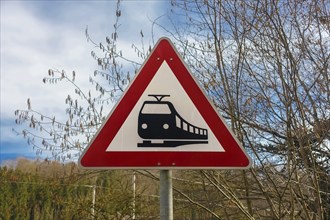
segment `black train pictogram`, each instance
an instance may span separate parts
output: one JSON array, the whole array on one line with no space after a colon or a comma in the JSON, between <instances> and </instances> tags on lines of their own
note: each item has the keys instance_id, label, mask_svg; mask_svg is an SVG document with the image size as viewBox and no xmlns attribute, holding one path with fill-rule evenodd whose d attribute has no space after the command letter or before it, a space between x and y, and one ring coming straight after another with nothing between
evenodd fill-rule
<instances>
[{"instance_id":1,"label":"black train pictogram","mask_svg":"<svg viewBox=\"0 0 330 220\"><path fill-rule=\"evenodd\" d=\"M176 110L171 102L167 101L162 101L162 99L166 97L171 97L168 95L157 95L151 94L147 96L153 97L157 100L148 101L144 101L138 116L138 135L143 139L143 143L138 143L137 146L140 147L176 147L181 145L194 144L208 144L208 133L207 129L198 127L193 125L185 120L180 115Z\"/></svg>"}]
</instances>

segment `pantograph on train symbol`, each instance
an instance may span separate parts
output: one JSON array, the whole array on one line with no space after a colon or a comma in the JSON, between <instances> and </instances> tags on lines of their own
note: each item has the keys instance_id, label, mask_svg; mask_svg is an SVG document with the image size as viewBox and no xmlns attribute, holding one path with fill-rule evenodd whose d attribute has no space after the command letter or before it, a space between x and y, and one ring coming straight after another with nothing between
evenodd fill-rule
<instances>
[{"instance_id":1,"label":"pantograph on train symbol","mask_svg":"<svg viewBox=\"0 0 330 220\"><path fill-rule=\"evenodd\" d=\"M168 101L161 101L166 97L170 97L170 95L149 94L148 96L154 97L157 100L148 100L144 102L139 113L138 120L138 135L143 138L143 142L136 145L139 147L176 147L181 145L196 144L208 144L208 133L207 129L198 127L186 121L177 111L172 103Z\"/></svg>"}]
</instances>

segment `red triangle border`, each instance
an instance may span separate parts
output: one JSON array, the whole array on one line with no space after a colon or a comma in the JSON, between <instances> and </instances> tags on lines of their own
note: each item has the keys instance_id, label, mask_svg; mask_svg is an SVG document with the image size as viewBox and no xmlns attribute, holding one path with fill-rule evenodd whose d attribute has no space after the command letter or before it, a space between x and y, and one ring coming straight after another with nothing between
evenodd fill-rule
<instances>
[{"instance_id":1,"label":"red triangle border","mask_svg":"<svg viewBox=\"0 0 330 220\"><path fill-rule=\"evenodd\" d=\"M91 168L122 169L208 169L249 168L251 163L250 158L223 121L205 95L184 63L171 42L168 38L161 38L158 42L140 70L108 117L103 125L83 153L79 160L79 164L84 167ZM176 151L170 152L159 151L155 152L148 151L144 152L127 151L119 152L106 151L111 142L114 138L119 130L159 68L165 60L174 74L220 143L226 152L180 152Z\"/></svg>"}]
</instances>

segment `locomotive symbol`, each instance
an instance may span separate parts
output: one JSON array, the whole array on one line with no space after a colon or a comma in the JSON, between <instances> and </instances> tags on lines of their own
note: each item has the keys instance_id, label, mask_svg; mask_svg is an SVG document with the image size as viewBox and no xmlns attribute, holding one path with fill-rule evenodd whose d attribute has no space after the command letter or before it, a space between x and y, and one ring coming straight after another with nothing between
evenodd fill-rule
<instances>
[{"instance_id":1,"label":"locomotive symbol","mask_svg":"<svg viewBox=\"0 0 330 220\"><path fill-rule=\"evenodd\" d=\"M143 143L138 143L137 146L140 147L176 147L181 145L196 144L208 144L208 133L207 129L201 128L193 125L189 123L180 116L176 110L171 102L167 101L162 101L162 99L166 97L170 97L170 95L159 95L149 94L148 96L154 97L157 101L145 101L142 106L138 118L138 132L139 136L143 139Z\"/></svg>"}]
</instances>

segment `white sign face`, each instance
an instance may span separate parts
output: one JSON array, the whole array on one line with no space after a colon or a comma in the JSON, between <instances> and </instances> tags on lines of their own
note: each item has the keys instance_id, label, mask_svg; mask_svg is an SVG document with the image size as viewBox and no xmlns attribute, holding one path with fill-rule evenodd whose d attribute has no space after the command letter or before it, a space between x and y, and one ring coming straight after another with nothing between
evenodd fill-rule
<instances>
[{"instance_id":1,"label":"white sign face","mask_svg":"<svg viewBox=\"0 0 330 220\"><path fill-rule=\"evenodd\" d=\"M225 152L225 151L181 85L165 60L162 64L123 124L108 147L106 151L110 152L137 151L143 152L158 151L166 151L171 152L175 151L200 152ZM161 127L162 131L158 133L157 129L153 129L151 123L161 123ZM177 138L173 138L175 134L180 133ZM166 122L166 120L170 118L173 122ZM149 121L148 117L154 117Z\"/></svg>"}]
</instances>

